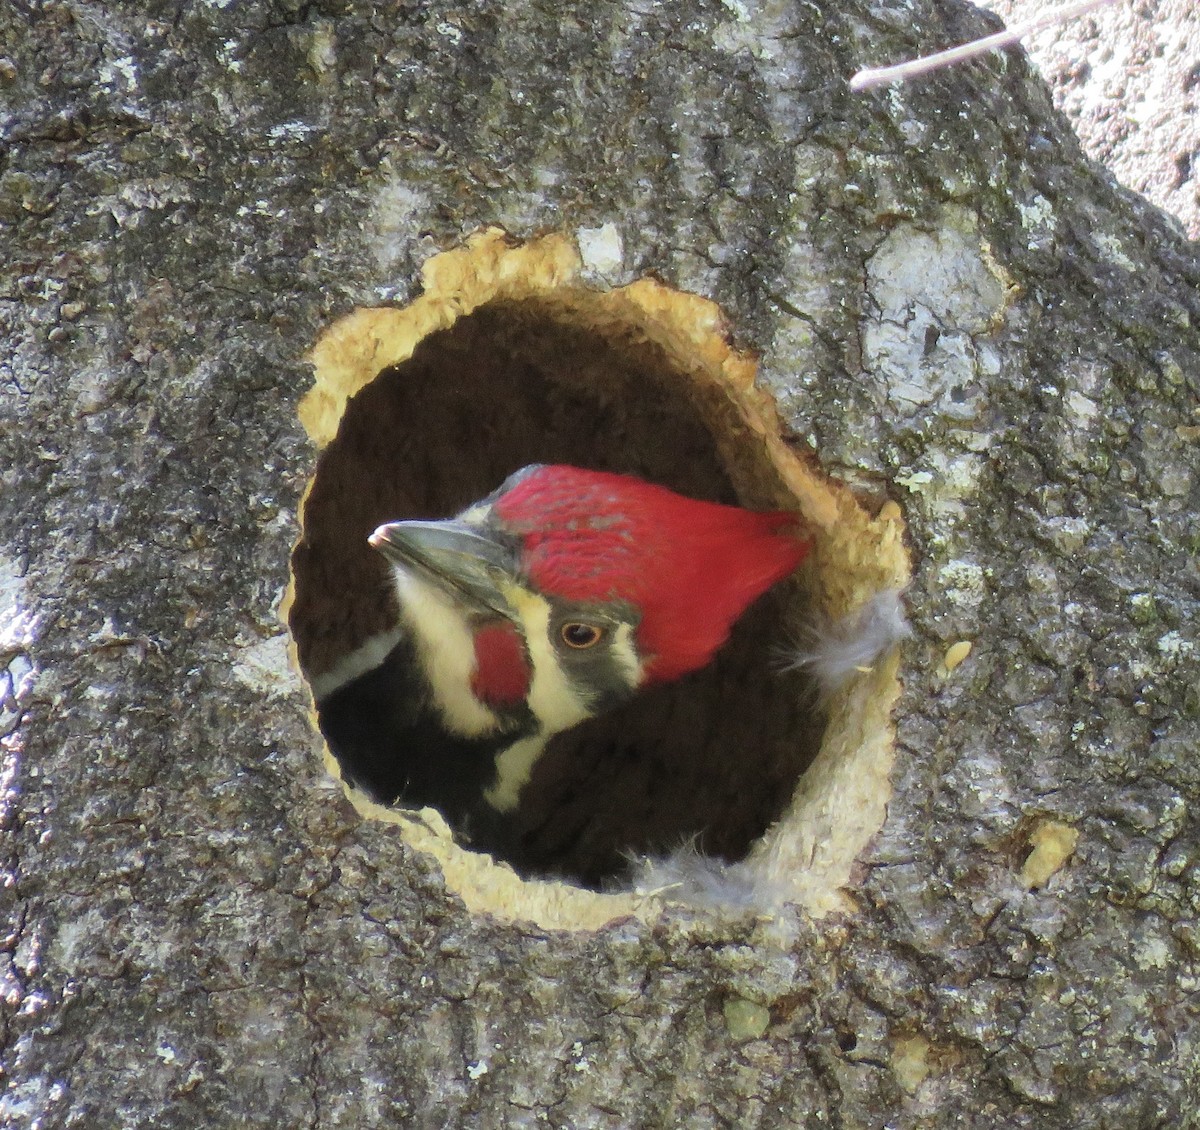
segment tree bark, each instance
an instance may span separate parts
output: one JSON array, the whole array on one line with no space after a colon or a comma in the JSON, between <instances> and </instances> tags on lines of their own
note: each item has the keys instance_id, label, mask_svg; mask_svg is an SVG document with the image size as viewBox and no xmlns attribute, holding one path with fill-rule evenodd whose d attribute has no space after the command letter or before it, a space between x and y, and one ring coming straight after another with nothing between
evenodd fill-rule
<instances>
[{"instance_id":1,"label":"tree bark","mask_svg":"<svg viewBox=\"0 0 1200 1130\"><path fill-rule=\"evenodd\" d=\"M1200 12L1187 0L1164 0L1153 5L1107 5L1084 18L1069 21L1031 35L1026 42L1030 57L1051 87L1056 105L1069 117L1087 153L1114 174L1119 181L1175 216L1193 240L1200 237L1200 85L1196 78L1200 54ZM1010 25L1038 16L1045 8L1031 0L992 0L990 6Z\"/></svg>"},{"instance_id":2,"label":"tree bark","mask_svg":"<svg viewBox=\"0 0 1200 1130\"><path fill-rule=\"evenodd\" d=\"M1148 1126L1193 1124L1200 1099L1198 732L1200 257L1169 222L1090 164L1019 54L1010 54L866 97L848 94L849 74L989 30L974 8L939 0L899 8L857 0L789 5L290 2L122 5L78 2L9 5L0 17L0 311L6 345L0 376L0 627L5 937L0 955L5 1118L29 1126ZM339 315L415 296L420 263L491 223L523 238L547 231L620 238L593 281L615 286L650 274L719 302L796 437L828 475L903 506L914 567L887 820L860 857L839 913L754 916L660 905L591 928L551 930L468 910L434 862L384 823L361 819L325 775L302 681L289 667L279 613L302 493L316 459L295 411L312 378L304 354ZM944 661L958 641L974 644L959 666Z\"/></svg>"}]
</instances>

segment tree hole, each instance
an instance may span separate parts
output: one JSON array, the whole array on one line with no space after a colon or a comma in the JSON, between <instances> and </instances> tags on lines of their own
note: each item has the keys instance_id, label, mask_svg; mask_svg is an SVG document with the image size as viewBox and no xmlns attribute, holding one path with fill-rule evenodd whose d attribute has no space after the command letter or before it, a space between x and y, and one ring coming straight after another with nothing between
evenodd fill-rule
<instances>
[{"instance_id":1,"label":"tree hole","mask_svg":"<svg viewBox=\"0 0 1200 1130\"><path fill-rule=\"evenodd\" d=\"M630 705L554 738L524 789L499 858L523 878L542 877L599 889L621 878L632 855L664 855L689 842L704 856L739 862L788 822L801 777L817 757L836 703L825 711L805 669L785 670L784 658L817 620L843 612L870 591L894 585L907 563L880 565L879 546L899 544L899 514L870 515L844 489L833 487L787 445L769 397L753 385L754 362L731 348L713 304L647 280L614 292L581 286L573 244L559 236L520 246L490 231L426 265L424 295L406 309L361 310L329 329L313 352L318 378L300 413L322 450L302 510L287 617L300 670L315 694L318 723L322 690L379 662L397 638L398 618L385 560L366 543L376 526L397 519L449 517L490 492L514 470L531 463L560 463L637 475L693 497L763 509L798 510L812 527L816 544L808 563L751 607L710 667L642 694ZM845 516L875 539L854 554L858 578L846 571ZM422 845L437 839L443 863L456 850L434 817L423 820Z\"/></svg>"}]
</instances>

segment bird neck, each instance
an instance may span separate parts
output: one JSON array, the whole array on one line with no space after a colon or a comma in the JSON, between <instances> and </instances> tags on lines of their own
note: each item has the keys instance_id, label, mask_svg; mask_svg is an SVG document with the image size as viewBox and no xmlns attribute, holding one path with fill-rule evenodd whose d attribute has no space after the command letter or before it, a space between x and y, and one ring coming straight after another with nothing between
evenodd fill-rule
<instances>
[{"instance_id":1,"label":"bird neck","mask_svg":"<svg viewBox=\"0 0 1200 1130\"><path fill-rule=\"evenodd\" d=\"M483 798L492 808L501 813L510 813L519 807L521 791L530 779L534 767L544 751L550 736L540 729L536 734L518 739L496 753L494 758L495 782L484 790Z\"/></svg>"},{"instance_id":2,"label":"bird neck","mask_svg":"<svg viewBox=\"0 0 1200 1130\"><path fill-rule=\"evenodd\" d=\"M506 595L516 612L528 654L525 693L515 702L487 701L479 696L481 663L478 629L441 589L404 569L392 570L403 626L360 650L345 667L341 684L318 697L320 726L347 780L381 803L437 807L458 830L513 812L550 738L592 716L596 711L584 692L563 669L548 639L552 607L543 596L514 586ZM504 683L501 671L486 672L485 685L494 689ZM507 659L504 647L483 654L499 664Z\"/></svg>"},{"instance_id":3,"label":"bird neck","mask_svg":"<svg viewBox=\"0 0 1200 1130\"><path fill-rule=\"evenodd\" d=\"M418 668L424 675L430 697L451 733L475 739L504 729L503 721L493 708L475 694L477 660L474 628L462 611L446 593L437 586L403 568L394 568L392 574L401 614L411 639Z\"/></svg>"},{"instance_id":4,"label":"bird neck","mask_svg":"<svg viewBox=\"0 0 1200 1130\"><path fill-rule=\"evenodd\" d=\"M430 688L422 677L412 639L404 634L382 662L323 697L317 704L319 725L345 781L381 804L419 808L428 805L438 808L452 825L459 827L464 817L484 804L484 793L497 782L496 757L508 747L537 728L532 718L505 731L472 737L452 732L431 700Z\"/></svg>"}]
</instances>

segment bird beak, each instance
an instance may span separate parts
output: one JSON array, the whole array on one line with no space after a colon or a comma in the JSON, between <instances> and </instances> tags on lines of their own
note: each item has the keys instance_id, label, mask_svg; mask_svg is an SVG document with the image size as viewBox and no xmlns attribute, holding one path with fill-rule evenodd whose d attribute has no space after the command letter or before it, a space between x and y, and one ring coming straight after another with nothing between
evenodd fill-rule
<instances>
[{"instance_id":1,"label":"bird beak","mask_svg":"<svg viewBox=\"0 0 1200 1130\"><path fill-rule=\"evenodd\" d=\"M455 519L437 521L402 521L381 525L368 538L369 544L394 564L417 573L481 612L511 620L514 615L497 584L498 575L511 577L515 570L514 550L477 529Z\"/></svg>"}]
</instances>

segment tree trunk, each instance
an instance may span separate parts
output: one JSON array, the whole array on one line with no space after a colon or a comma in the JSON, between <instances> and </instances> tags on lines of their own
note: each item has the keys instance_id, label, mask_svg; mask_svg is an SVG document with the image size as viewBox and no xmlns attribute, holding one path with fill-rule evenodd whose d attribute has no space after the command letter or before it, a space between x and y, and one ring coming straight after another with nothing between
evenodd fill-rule
<instances>
[{"instance_id":1,"label":"tree trunk","mask_svg":"<svg viewBox=\"0 0 1200 1130\"><path fill-rule=\"evenodd\" d=\"M1088 155L1106 166L1120 181L1176 217L1193 240L1200 237L1200 88L1196 69L1200 56L1200 10L1189 0L1161 0L1153 5L1108 4L1083 18L1063 22L1034 34L1025 40L1030 57L1053 90L1055 104L1068 115ZM1011 26L1043 15L1046 7L1035 0L992 0L990 6Z\"/></svg>"},{"instance_id":2,"label":"tree trunk","mask_svg":"<svg viewBox=\"0 0 1200 1130\"><path fill-rule=\"evenodd\" d=\"M7 344L0 373L0 642L4 776L3 1113L12 1125L61 1126L1172 1126L1193 1124L1200 1099L1198 729L1200 259L1172 224L1090 165L1017 52L960 67L902 88L851 96L849 74L988 31L977 11L945 0L784 5L281 2L121 5L77 2L10 5L0 17L0 311ZM786 880L854 827L854 853L778 902L635 898L490 872L427 819L424 832L360 816L329 777L280 617L305 489L319 458L296 410L315 377L305 356L350 311L416 299L421 264L494 224L519 241L557 232L575 297L649 278L717 302L783 418L779 435L733 424L713 444L773 445L861 512L863 538L902 511L912 572L891 744L861 771L879 787L853 802L854 720L890 703L884 660L827 709L841 721L759 854ZM457 450L421 448L424 420L408 421L412 461L437 486L464 460L504 462L507 406L498 399L464 427ZM557 426L533 399L523 409L533 451ZM599 429L591 449L620 464L625 431ZM620 386L622 420L648 419L633 378ZM730 488L755 502L755 470ZM674 719L728 715L699 703Z\"/></svg>"}]
</instances>

